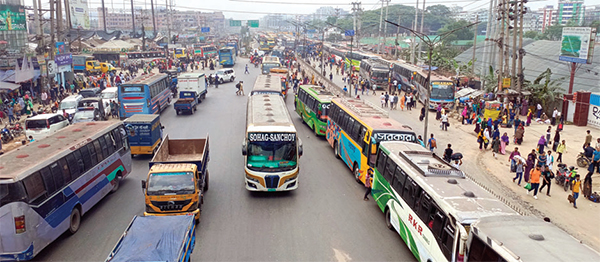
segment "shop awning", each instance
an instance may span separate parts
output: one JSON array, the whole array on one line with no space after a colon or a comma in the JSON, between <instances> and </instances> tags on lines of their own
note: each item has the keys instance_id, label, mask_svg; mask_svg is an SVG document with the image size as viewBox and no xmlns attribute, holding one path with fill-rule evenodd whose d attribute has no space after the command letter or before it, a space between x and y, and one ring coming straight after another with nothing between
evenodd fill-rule
<instances>
[{"instance_id":1,"label":"shop awning","mask_svg":"<svg viewBox=\"0 0 600 262\"><path fill-rule=\"evenodd\" d=\"M8 82L0 81L0 91L13 91L18 88L21 86L18 84Z\"/></svg>"}]
</instances>

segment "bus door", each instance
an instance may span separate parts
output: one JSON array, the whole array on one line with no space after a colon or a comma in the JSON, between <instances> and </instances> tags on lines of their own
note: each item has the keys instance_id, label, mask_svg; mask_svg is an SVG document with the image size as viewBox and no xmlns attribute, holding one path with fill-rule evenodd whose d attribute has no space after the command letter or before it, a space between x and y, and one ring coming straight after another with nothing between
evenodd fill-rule
<instances>
[{"instance_id":1,"label":"bus door","mask_svg":"<svg viewBox=\"0 0 600 262\"><path fill-rule=\"evenodd\" d=\"M364 138L364 142L365 146L363 148L363 155L368 158L367 159L367 163L369 167L374 167L375 165L376 160L377 156L377 149L378 145L375 139L369 131L367 131Z\"/></svg>"}]
</instances>

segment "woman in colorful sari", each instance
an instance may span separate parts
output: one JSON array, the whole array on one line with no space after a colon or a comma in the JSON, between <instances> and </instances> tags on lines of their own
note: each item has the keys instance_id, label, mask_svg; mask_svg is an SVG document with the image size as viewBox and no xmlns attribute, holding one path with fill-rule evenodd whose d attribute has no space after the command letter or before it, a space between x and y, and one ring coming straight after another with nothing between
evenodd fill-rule
<instances>
[{"instance_id":1,"label":"woman in colorful sari","mask_svg":"<svg viewBox=\"0 0 600 262\"><path fill-rule=\"evenodd\" d=\"M506 155L506 150L505 152L506 147L509 143L509 137L506 132L505 132L501 138L500 141L500 153L504 155L505 153Z\"/></svg>"}]
</instances>

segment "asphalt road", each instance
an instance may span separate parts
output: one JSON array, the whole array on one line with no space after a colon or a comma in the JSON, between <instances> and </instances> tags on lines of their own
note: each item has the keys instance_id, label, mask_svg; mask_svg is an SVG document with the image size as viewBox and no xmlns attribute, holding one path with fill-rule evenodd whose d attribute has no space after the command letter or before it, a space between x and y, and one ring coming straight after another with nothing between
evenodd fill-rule
<instances>
[{"instance_id":1,"label":"asphalt road","mask_svg":"<svg viewBox=\"0 0 600 262\"><path fill-rule=\"evenodd\" d=\"M332 149L323 138L316 137L293 110L293 96L287 98L288 107L304 146L304 155L300 161L299 187L296 191L279 193L251 193L244 188L243 163L241 148L245 125L246 96L235 96L234 83L225 83L217 89L210 87L207 98L199 106L195 115L176 115L171 107L162 112L161 119L167 133L172 138L199 138L210 134L210 188L205 197L200 225L197 230L197 240L192 258L196 261L409 261L415 260L398 234L386 228L384 216L373 200L363 202L364 186L355 182L349 169L333 156ZM146 177L149 158L135 158L132 173L122 183L119 191L108 196L84 216L80 230L73 236L63 235L39 254L36 261L103 261L112 249L132 218L143 213L144 203L140 181ZM243 75L246 59L239 59L235 67L237 79L244 81L246 94L251 89L259 70L250 65L250 75Z\"/></svg>"}]
</instances>

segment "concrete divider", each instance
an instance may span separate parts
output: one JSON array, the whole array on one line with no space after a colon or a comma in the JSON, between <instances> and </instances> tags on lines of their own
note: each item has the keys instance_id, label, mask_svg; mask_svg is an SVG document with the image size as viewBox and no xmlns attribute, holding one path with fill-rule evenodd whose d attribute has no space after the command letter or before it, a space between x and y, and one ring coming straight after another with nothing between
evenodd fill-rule
<instances>
[{"instance_id":1,"label":"concrete divider","mask_svg":"<svg viewBox=\"0 0 600 262\"><path fill-rule=\"evenodd\" d=\"M301 72L304 71L310 80L314 75L315 79L315 82L321 82L327 90L331 92L335 95L342 97L343 96L349 96L349 94L345 94L342 88L337 85L324 76L309 64L300 57L296 55L297 62L301 65Z\"/></svg>"}]
</instances>

